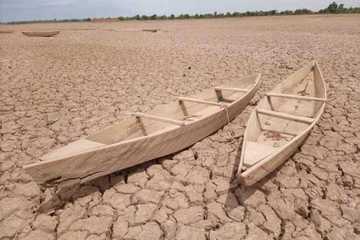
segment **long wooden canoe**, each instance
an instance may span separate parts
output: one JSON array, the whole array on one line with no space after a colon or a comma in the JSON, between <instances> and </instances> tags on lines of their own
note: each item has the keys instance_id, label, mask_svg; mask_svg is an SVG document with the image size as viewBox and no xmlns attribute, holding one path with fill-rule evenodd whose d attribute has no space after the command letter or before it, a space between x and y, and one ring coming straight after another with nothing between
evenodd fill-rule
<instances>
[{"instance_id":1,"label":"long wooden canoe","mask_svg":"<svg viewBox=\"0 0 360 240\"><path fill-rule=\"evenodd\" d=\"M309 134L311 130L320 118L324 110L327 99L326 88L322 74L318 65L315 61L308 65L293 74L267 94L259 103L249 118L245 132L238 173L241 182L245 185L252 185L273 171L293 155Z\"/></svg>"},{"instance_id":2,"label":"long wooden canoe","mask_svg":"<svg viewBox=\"0 0 360 240\"><path fill-rule=\"evenodd\" d=\"M180 97L173 103L158 106L148 113L127 113L127 117L118 123L98 133L71 143L66 146L44 155L39 162L25 166L24 168L38 184L46 183L50 185L68 180L78 180L82 183L107 174L123 169L182 150L213 133L234 119L248 104L260 86L261 78L260 74L206 90L190 98Z\"/></svg>"},{"instance_id":3,"label":"long wooden canoe","mask_svg":"<svg viewBox=\"0 0 360 240\"><path fill-rule=\"evenodd\" d=\"M59 31L44 31L40 32L21 32L25 35L29 37L52 37L57 35L61 32Z\"/></svg>"}]
</instances>

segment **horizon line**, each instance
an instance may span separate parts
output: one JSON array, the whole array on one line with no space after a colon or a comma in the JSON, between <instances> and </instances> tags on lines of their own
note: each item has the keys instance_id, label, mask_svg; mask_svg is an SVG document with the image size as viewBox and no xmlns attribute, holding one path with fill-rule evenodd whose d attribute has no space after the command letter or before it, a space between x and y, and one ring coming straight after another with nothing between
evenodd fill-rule
<instances>
[{"instance_id":1,"label":"horizon line","mask_svg":"<svg viewBox=\"0 0 360 240\"><path fill-rule=\"evenodd\" d=\"M123 20L171 20L171 16L174 16L177 20L181 16L188 16L192 17L199 16L204 16L214 14L212 18L231 17L236 17L232 16L226 15L230 13L231 15L236 14L242 14L237 17L246 17L245 13L266 13L275 12L273 16L278 15L282 15L279 13L293 12L293 13L297 10L303 10L312 11L306 14L319 14L321 10L325 10L327 8L318 9L316 10L308 8L297 8L295 9L291 9L281 10L277 9L267 10L242 11L231 11L219 12L215 11L211 12L193 13L193 14L188 13L170 14L138 14L125 16L123 15L111 16L91 17L91 16L75 18L43 18L27 20L22 20L8 21L4 22L0 21L0 24L14 24L18 23L47 22L60 22L83 21L95 19L103 20L110 19L108 20L114 19L118 19L123 18ZM360 8L360 6L350 6L344 9L356 9ZM162 19L158 18L154 19L150 19L150 18L154 16L159 17L166 17L166 19ZM137 19L137 17L148 17L149 19ZM265 15L258 15L256 16L265 16ZM282 14L285 15L291 15L289 14ZM267 17L272 15L266 15Z\"/></svg>"}]
</instances>

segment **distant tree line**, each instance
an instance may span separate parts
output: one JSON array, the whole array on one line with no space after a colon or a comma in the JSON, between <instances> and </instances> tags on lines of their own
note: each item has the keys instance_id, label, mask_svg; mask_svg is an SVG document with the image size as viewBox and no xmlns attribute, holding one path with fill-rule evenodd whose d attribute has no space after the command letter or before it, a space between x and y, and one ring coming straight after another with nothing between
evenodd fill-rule
<instances>
[{"instance_id":1,"label":"distant tree line","mask_svg":"<svg viewBox=\"0 0 360 240\"><path fill-rule=\"evenodd\" d=\"M338 14L355 13L360 13L360 7L356 7L354 8L352 7L348 8L344 7L344 4L337 4L336 2L332 2L327 8L321 10L320 9L318 13L321 14Z\"/></svg>"},{"instance_id":2,"label":"distant tree line","mask_svg":"<svg viewBox=\"0 0 360 240\"><path fill-rule=\"evenodd\" d=\"M39 20L21 21L17 21L7 22L7 24L22 24L39 23L44 23L61 22L90 22L91 20L91 18L85 18L83 19L65 19L57 20L59 19L45 20Z\"/></svg>"},{"instance_id":3,"label":"distant tree line","mask_svg":"<svg viewBox=\"0 0 360 240\"><path fill-rule=\"evenodd\" d=\"M344 4L337 4L336 2L332 2L327 8L317 11L313 11L305 8L303 9L279 11L275 10L265 11L255 11L237 12L217 13L219 12L200 14L187 14L173 15L175 14L167 15L157 15L155 14L150 16L146 15L138 15L130 17L125 17L121 16L116 18L98 18L94 19L88 18L82 19L48 20L22 21L10 22L7 23L11 24L37 23L56 22L75 22L98 21L115 21L138 20L161 20L184 19L193 19L216 18L245 17L248 16L269 16L292 15L321 14L341 14L356 13L360 13L360 7L352 7L348 8L344 7Z\"/></svg>"},{"instance_id":4,"label":"distant tree line","mask_svg":"<svg viewBox=\"0 0 360 240\"><path fill-rule=\"evenodd\" d=\"M306 14L310 14L314 13L310 10L306 9L297 9L299 10L292 11L288 10L279 12L275 10L265 11L256 11L238 12L234 12L220 13L216 12L212 13L198 14L190 15L192 14L181 14L176 16L173 14L168 16L164 15L159 16L155 14L150 16L144 15L138 15L131 17L120 17L117 19L122 20L151 20L186 19L193 19L216 18L238 17L253 16L262 16L285 15L293 15Z\"/></svg>"}]
</instances>

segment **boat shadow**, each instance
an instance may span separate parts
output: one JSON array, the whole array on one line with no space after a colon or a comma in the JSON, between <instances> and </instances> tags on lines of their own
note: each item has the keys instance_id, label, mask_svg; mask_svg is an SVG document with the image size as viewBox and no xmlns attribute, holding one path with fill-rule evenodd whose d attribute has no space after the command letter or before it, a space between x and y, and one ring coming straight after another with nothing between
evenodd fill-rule
<instances>
[{"instance_id":1,"label":"boat shadow","mask_svg":"<svg viewBox=\"0 0 360 240\"><path fill-rule=\"evenodd\" d=\"M118 171L108 175L102 176L85 183L79 184L78 182L74 181L63 182L53 187L51 190L47 189L45 191L45 195L44 199L40 202L40 206L37 210L41 213L51 213L63 207L69 203L73 203L80 199L80 198L87 197L94 195L99 191L102 195L108 190L118 184L127 183L128 176L131 175L145 172L147 168L153 165L157 164L161 164L162 161L166 159L170 159L178 153L174 153L164 157L139 164L129 168Z\"/></svg>"},{"instance_id":2,"label":"boat shadow","mask_svg":"<svg viewBox=\"0 0 360 240\"><path fill-rule=\"evenodd\" d=\"M42 212L49 212L60 208L69 203L73 203L82 198L97 194L97 192L104 193L118 184L127 183L128 176L136 174L143 174L150 167L157 164L161 165L164 160L174 159L172 158L183 151L179 151L179 152L157 159L152 160L132 167L127 169L121 170L105 176L100 177L84 184L69 184L57 187L56 192L49 201L43 201L40 206L39 211ZM262 186L275 176L273 172L254 185L247 187L243 186L239 181L238 174L237 174L240 161L242 142L241 140L236 142L236 149L235 160L231 169L232 177L229 178L229 188L219 195L226 195L226 198L222 202L226 210L232 210L240 205L246 207L244 202L258 190L266 192Z\"/></svg>"}]
</instances>

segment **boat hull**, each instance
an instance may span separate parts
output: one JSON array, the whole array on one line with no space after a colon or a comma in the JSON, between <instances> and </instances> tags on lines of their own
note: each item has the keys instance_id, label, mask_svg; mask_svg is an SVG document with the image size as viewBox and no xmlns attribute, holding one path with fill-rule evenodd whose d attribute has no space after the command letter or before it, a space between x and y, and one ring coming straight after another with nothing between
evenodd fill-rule
<instances>
[{"instance_id":1,"label":"boat hull","mask_svg":"<svg viewBox=\"0 0 360 240\"><path fill-rule=\"evenodd\" d=\"M304 142L309 135L311 131L320 119L324 111L327 97L325 83L318 64L315 61L313 64L305 67L294 74L295 78L300 79L305 78L307 71L313 71L316 83L314 83L317 87L319 91L318 94L321 95L316 97L317 101L322 101L321 105L316 112L312 122L305 128L296 134L295 137L285 144L277 149L267 156L252 165L247 167L245 171L242 171L246 157L251 155L246 155L245 152L247 147L246 142L251 141L258 130L252 126L260 126L257 109L262 108L270 102L264 97L259 103L256 109L252 113L250 117L245 131L238 175L240 181L243 185L248 186L252 185L259 181L278 168L294 154ZM279 85L274 89L279 91L284 85L290 89L291 83L287 82ZM281 104L286 105L284 102ZM324 98L324 101L320 100Z\"/></svg>"},{"instance_id":2,"label":"boat hull","mask_svg":"<svg viewBox=\"0 0 360 240\"><path fill-rule=\"evenodd\" d=\"M53 31L55 32L21 32L25 35L29 37L52 37L57 35L61 32L57 31Z\"/></svg>"}]
</instances>

